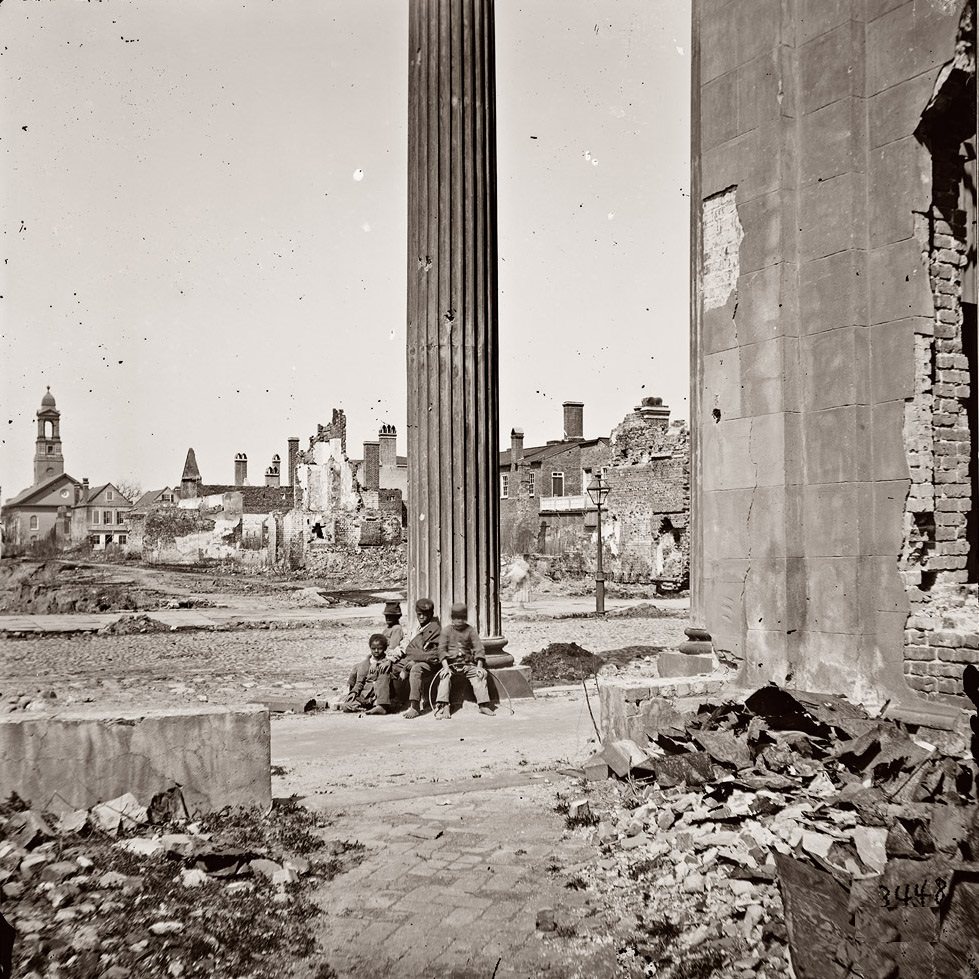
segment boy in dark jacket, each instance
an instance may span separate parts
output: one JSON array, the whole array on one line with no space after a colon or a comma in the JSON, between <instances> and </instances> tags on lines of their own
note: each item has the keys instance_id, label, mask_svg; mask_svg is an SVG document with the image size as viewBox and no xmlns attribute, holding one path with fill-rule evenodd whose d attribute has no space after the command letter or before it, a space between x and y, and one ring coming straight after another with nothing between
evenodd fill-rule
<instances>
[{"instance_id":1,"label":"boy in dark jacket","mask_svg":"<svg viewBox=\"0 0 979 979\"><path fill-rule=\"evenodd\" d=\"M419 630L408 643L404 651L393 657L395 675L403 682L407 680L409 689L408 693L409 707L403 716L411 720L421 715L421 701L427 697L431 677L439 663L438 643L441 630L440 620L434 616L434 603L429 598L419 598L415 606Z\"/></svg>"},{"instance_id":2,"label":"boy in dark jacket","mask_svg":"<svg viewBox=\"0 0 979 979\"><path fill-rule=\"evenodd\" d=\"M480 713L493 716L488 690L485 651L477 632L467 623L467 607L460 602L451 607L451 623L448 629L442 631L439 640L439 657L443 667L439 674L435 719L450 719L449 706L452 675L463 674L471 685Z\"/></svg>"}]
</instances>

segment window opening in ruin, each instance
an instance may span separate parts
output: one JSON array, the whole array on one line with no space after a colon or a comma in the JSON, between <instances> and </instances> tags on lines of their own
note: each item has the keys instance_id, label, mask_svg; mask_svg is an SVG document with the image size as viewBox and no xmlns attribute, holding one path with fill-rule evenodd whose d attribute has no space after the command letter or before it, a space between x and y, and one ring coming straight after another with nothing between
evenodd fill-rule
<instances>
[{"instance_id":1,"label":"window opening in ruin","mask_svg":"<svg viewBox=\"0 0 979 979\"><path fill-rule=\"evenodd\" d=\"M536 472L532 471L529 473L528 488L528 496L534 497L536 493Z\"/></svg>"},{"instance_id":2,"label":"window opening in ruin","mask_svg":"<svg viewBox=\"0 0 979 979\"><path fill-rule=\"evenodd\" d=\"M38 529L39 525L38 516L34 515L30 516L29 529L33 530Z\"/></svg>"},{"instance_id":3,"label":"window opening in ruin","mask_svg":"<svg viewBox=\"0 0 979 979\"><path fill-rule=\"evenodd\" d=\"M509 474L501 474L500 479L500 494L501 498L505 499L509 497Z\"/></svg>"},{"instance_id":4,"label":"window opening in ruin","mask_svg":"<svg viewBox=\"0 0 979 979\"><path fill-rule=\"evenodd\" d=\"M564 496L564 472L552 472L551 477L551 496L560 497Z\"/></svg>"}]
</instances>

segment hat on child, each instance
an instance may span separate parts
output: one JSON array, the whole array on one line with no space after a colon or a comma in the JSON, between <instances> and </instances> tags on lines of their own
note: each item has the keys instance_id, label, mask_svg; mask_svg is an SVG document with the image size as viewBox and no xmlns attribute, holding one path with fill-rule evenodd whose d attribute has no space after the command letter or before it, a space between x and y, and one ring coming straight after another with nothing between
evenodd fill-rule
<instances>
[{"instance_id":1,"label":"hat on child","mask_svg":"<svg viewBox=\"0 0 979 979\"><path fill-rule=\"evenodd\" d=\"M455 618L466 618L468 613L467 607L465 603L454 603L451 607L450 617Z\"/></svg>"},{"instance_id":2,"label":"hat on child","mask_svg":"<svg viewBox=\"0 0 979 979\"><path fill-rule=\"evenodd\" d=\"M396 615L401 616L402 612L400 604L398 601L390 601L385 603L383 615Z\"/></svg>"},{"instance_id":3,"label":"hat on child","mask_svg":"<svg viewBox=\"0 0 979 979\"><path fill-rule=\"evenodd\" d=\"M421 598L416 601L415 606L416 611L423 612L427 611L430 612L434 612L434 604L432 600L428 598Z\"/></svg>"}]
</instances>

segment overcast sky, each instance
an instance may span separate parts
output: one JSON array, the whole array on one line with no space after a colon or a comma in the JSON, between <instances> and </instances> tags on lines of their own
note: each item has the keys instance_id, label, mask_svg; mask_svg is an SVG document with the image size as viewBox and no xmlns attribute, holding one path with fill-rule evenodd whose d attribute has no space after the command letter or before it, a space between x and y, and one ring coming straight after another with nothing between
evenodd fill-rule
<instances>
[{"instance_id":1,"label":"overcast sky","mask_svg":"<svg viewBox=\"0 0 979 979\"><path fill-rule=\"evenodd\" d=\"M337 405L347 412L350 456L387 420L399 428L399 452L405 452L405 314L407 10L406 0L106 0L102 2L9 0L0 6L0 186L3 236L0 298L0 486L5 499L31 484L36 409L48 384L61 410L66 472L98 482L132 479L149 489L177 481L188 446L194 446L205 482L232 482L234 453L247 452L252 483L293 434L306 441ZM561 436L561 401L585 401L585 435L606 434L645 395L662 395L680 418L687 415L689 20L688 0L497 0L501 443L506 447L511 426L524 427L528 446Z\"/></svg>"}]
</instances>

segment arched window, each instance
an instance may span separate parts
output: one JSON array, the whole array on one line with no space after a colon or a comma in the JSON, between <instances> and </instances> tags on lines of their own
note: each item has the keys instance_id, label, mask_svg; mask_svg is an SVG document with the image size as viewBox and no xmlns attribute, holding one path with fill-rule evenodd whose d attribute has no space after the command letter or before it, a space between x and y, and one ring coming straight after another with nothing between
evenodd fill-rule
<instances>
[{"instance_id":1,"label":"arched window","mask_svg":"<svg viewBox=\"0 0 979 979\"><path fill-rule=\"evenodd\" d=\"M37 515L31 515L29 519L29 530L37 530L39 527L39 520Z\"/></svg>"}]
</instances>

